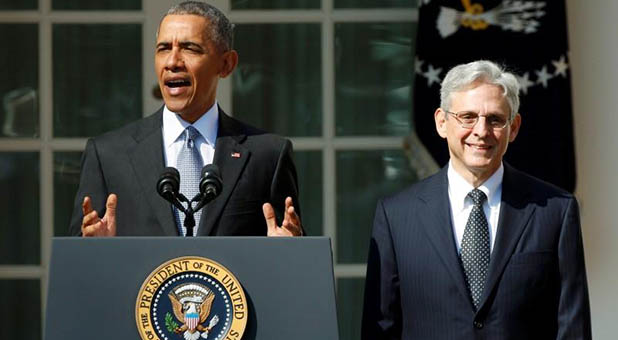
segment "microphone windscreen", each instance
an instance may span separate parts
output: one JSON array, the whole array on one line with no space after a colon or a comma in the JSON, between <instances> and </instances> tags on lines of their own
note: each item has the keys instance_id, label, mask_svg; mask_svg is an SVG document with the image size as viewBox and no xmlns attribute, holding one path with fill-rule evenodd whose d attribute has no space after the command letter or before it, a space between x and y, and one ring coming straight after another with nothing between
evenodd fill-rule
<instances>
[{"instance_id":1,"label":"microphone windscreen","mask_svg":"<svg viewBox=\"0 0 618 340\"><path fill-rule=\"evenodd\" d=\"M222 188L222 182L218 166L214 164L208 164L203 167L201 173L200 188L200 192L205 195L208 185L216 190L216 195L218 195Z\"/></svg>"},{"instance_id":2,"label":"microphone windscreen","mask_svg":"<svg viewBox=\"0 0 618 340\"><path fill-rule=\"evenodd\" d=\"M157 183L157 190L159 194L161 194L168 189L170 189L174 192L178 192L179 188L180 180L180 175L177 169L173 167L166 167L161 174L159 179Z\"/></svg>"},{"instance_id":3,"label":"microphone windscreen","mask_svg":"<svg viewBox=\"0 0 618 340\"><path fill-rule=\"evenodd\" d=\"M213 164L208 164L204 166L201 171L201 177L203 178L205 177L210 175L208 174L213 174L218 177L220 177L219 174L219 169L217 165Z\"/></svg>"}]
</instances>

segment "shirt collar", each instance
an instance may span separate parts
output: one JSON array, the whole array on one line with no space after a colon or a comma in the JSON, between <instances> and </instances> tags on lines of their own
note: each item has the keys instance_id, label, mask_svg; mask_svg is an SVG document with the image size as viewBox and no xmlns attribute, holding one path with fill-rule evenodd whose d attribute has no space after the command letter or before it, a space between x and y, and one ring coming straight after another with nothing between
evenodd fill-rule
<instances>
[{"instance_id":1,"label":"shirt collar","mask_svg":"<svg viewBox=\"0 0 618 340\"><path fill-rule=\"evenodd\" d=\"M218 109L218 103L216 100L212 107L195 122L191 124L180 118L179 115L171 111L165 106L163 110L163 135L165 147L170 147L180 136L188 126L193 125L205 139L206 143L214 147L215 145L218 129L218 118L219 114Z\"/></svg>"},{"instance_id":2,"label":"shirt collar","mask_svg":"<svg viewBox=\"0 0 618 340\"><path fill-rule=\"evenodd\" d=\"M469 192L475 188L463 178L454 168L450 161L447 173L448 183L448 189L452 200L451 203L455 211L463 210L466 205L466 198ZM501 163L500 167L484 182L477 188L487 195L487 201L490 206L496 205L501 200L501 191L504 172L504 165Z\"/></svg>"}]
</instances>

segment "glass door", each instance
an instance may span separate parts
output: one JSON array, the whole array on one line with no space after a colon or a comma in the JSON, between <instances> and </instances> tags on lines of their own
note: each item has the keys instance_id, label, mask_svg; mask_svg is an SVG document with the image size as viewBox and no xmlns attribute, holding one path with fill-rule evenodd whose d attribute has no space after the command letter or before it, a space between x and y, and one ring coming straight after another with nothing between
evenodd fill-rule
<instances>
[{"instance_id":1,"label":"glass door","mask_svg":"<svg viewBox=\"0 0 618 340\"><path fill-rule=\"evenodd\" d=\"M412 130L411 97L417 9L415 0L219 0L209 2L224 11L236 25L235 46L240 56L239 66L232 76L220 83L218 99L225 111L249 123L290 138L294 144L304 224L309 235L325 235L332 238L341 339L359 339L366 255L377 198L397 191L418 179L418 169L412 168L402 144ZM87 139L151 114L160 107L153 64L155 35L162 15L176 0L5 0L0 2L0 65L4 66L4 82L0 83L0 179L6 192L0 199L0 340L21 337L42 338L51 237L66 235L79 176L81 155Z\"/></svg>"}]
</instances>

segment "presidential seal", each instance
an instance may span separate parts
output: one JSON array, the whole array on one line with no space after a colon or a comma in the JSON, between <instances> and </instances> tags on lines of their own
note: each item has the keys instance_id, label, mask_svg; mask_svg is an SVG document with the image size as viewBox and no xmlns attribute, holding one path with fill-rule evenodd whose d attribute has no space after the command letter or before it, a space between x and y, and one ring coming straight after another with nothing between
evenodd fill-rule
<instances>
[{"instance_id":1,"label":"presidential seal","mask_svg":"<svg viewBox=\"0 0 618 340\"><path fill-rule=\"evenodd\" d=\"M236 340L241 338L246 326L248 311L246 299L241 285L231 272L217 262L205 258L189 256L172 259L162 264L147 277L138 293L135 312L138 331L143 340L196 340L200 339L223 340Z\"/></svg>"}]
</instances>

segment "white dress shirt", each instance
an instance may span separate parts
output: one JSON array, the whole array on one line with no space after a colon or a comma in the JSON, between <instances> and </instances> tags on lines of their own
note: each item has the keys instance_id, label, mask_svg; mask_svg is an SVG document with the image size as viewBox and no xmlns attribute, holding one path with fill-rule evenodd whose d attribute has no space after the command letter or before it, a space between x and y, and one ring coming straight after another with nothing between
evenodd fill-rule
<instances>
[{"instance_id":1,"label":"white dress shirt","mask_svg":"<svg viewBox=\"0 0 618 340\"><path fill-rule=\"evenodd\" d=\"M177 158L183 144L183 140L182 133L188 126L193 125L201 135L194 142L198 148L204 165L211 164L214 157L215 145L218 129L218 105L216 100L214 105L194 123L190 124L182 119L178 114L172 112L165 106L163 110L163 124L162 128L163 136L163 147L166 166L177 167Z\"/></svg>"},{"instance_id":2,"label":"white dress shirt","mask_svg":"<svg viewBox=\"0 0 618 340\"><path fill-rule=\"evenodd\" d=\"M472 199L466 196L475 188L469 183L455 170L450 162L447 174L448 180L448 192L451 209L451 219L458 253L461 253L461 244L464 232L473 204ZM503 163L494 174L477 188L486 193L487 199L483 204L483 210L489 224L490 251L493 251L493 246L498 225L502 190L502 184L504 172Z\"/></svg>"}]
</instances>

